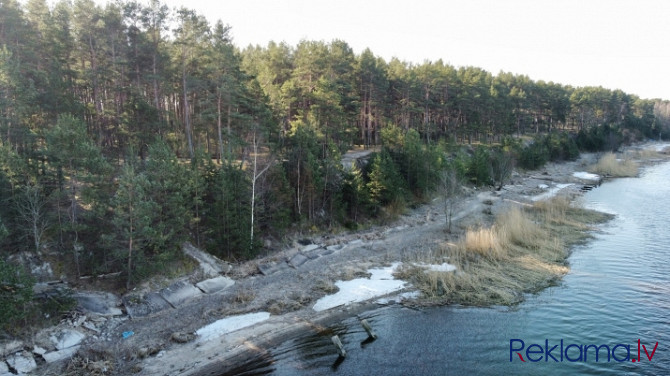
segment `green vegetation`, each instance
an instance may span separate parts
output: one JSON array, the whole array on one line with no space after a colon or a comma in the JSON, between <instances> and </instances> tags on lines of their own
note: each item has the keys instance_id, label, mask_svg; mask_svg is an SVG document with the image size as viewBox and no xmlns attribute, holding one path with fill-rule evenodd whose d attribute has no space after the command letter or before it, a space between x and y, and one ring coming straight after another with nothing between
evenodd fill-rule
<instances>
[{"instance_id":1,"label":"green vegetation","mask_svg":"<svg viewBox=\"0 0 670 376\"><path fill-rule=\"evenodd\" d=\"M502 72L496 75L475 67L454 67L441 61L412 64L394 59L387 62L367 50L357 56L345 41L302 41L296 46L273 43L241 49L232 44L229 27L220 22L214 25L188 9L171 10L157 0L145 4L131 0L111 2L102 7L89 0L59 1L51 6L42 0L0 2L0 201L0 213L7 235L1 242L1 261L18 252L55 254L64 274L74 277L99 273L122 272L119 284L129 288L168 265L180 265L182 243L187 240L231 261L253 258L262 250L263 237L283 238L286 232L333 231L386 220L439 192L449 213L462 183L500 188L509 180L513 167L538 168L548 161L575 158L580 150L615 150L620 144L647 137L670 136L670 103L597 87L572 87ZM376 150L366 163L343 167L342 155L355 145Z\"/></svg>"}]
</instances>

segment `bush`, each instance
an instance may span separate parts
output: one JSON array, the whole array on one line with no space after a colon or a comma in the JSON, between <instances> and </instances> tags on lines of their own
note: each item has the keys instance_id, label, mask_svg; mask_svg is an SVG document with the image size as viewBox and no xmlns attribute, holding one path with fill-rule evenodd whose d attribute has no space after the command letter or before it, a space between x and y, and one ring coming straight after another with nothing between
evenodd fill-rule
<instances>
[{"instance_id":1,"label":"bush","mask_svg":"<svg viewBox=\"0 0 670 376\"><path fill-rule=\"evenodd\" d=\"M544 143L539 140L535 140L535 142L529 145L522 149L519 155L519 164L521 168L532 170L537 169L543 166L548 162L549 158L549 153Z\"/></svg>"}]
</instances>

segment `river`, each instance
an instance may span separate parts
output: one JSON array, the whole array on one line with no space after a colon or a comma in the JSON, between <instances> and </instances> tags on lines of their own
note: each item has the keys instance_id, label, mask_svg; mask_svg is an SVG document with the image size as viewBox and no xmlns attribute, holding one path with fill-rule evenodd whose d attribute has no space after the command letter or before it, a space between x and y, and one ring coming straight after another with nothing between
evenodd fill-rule
<instances>
[{"instance_id":1,"label":"river","mask_svg":"<svg viewBox=\"0 0 670 376\"><path fill-rule=\"evenodd\" d=\"M646 168L639 178L627 178L610 181L583 196L585 206L616 214L615 219L600 227L593 241L574 249L569 259L571 270L559 285L530 296L519 306L486 308L442 307L418 310L394 306L380 308L343 321L331 328L340 336L348 353L346 358L338 360L329 335L306 334L286 341L270 351L272 363L249 370L249 374L296 375L499 375L507 374L522 375L607 375L614 374L651 375L670 374L670 162ZM366 318L378 334L378 339L371 342L357 320ZM589 345L601 346L597 363L594 348L584 349ZM640 342L640 359L638 363L638 338ZM565 349L561 353L561 339Z\"/></svg>"}]
</instances>

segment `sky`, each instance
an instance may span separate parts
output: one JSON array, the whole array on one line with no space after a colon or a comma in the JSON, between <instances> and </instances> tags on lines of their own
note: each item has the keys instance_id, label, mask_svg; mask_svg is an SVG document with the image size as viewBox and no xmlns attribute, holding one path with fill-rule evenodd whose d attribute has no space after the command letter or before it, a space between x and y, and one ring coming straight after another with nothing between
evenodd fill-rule
<instances>
[{"instance_id":1,"label":"sky","mask_svg":"<svg viewBox=\"0 0 670 376\"><path fill-rule=\"evenodd\" d=\"M617 89L646 98L670 99L670 76L666 72L670 66L670 0L352 0L162 0L169 6L184 6L204 15L213 23L219 19L231 26L234 43L242 49L250 44L266 46L269 41L285 42L294 47L301 39L330 41L337 39L345 41L358 53L367 48L388 62L393 56L408 62L419 63L440 60L455 66L476 66L495 74L502 71L528 75L531 79L550 81L573 86L601 86L611 89Z\"/></svg>"}]
</instances>

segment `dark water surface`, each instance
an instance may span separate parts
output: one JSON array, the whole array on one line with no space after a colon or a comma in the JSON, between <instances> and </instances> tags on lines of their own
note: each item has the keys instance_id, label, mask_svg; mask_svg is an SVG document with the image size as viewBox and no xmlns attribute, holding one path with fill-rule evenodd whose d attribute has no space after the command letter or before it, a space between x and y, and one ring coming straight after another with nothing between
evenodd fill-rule
<instances>
[{"instance_id":1,"label":"dark water surface","mask_svg":"<svg viewBox=\"0 0 670 376\"><path fill-rule=\"evenodd\" d=\"M596 234L596 239L584 246L576 248L570 258L571 271L560 284L528 298L523 304L512 308L469 308L449 307L433 308L420 311L397 307L386 307L362 314L360 318L367 318L379 336L375 342L363 343L367 336L356 318L345 320L332 329L339 334L348 352L346 359L340 362L328 335L306 334L270 350L272 364L261 370L276 375L513 375L601 375L618 374L641 375L670 375L670 163L647 168L640 178L620 179L607 183L585 195L584 200L587 206L616 214L616 219L602 226L603 232ZM564 358L560 363L560 344L607 345L612 348L618 344L629 345L631 357L637 358L637 339L645 345L650 356L656 342L658 346L652 360L641 350L641 362L607 360L607 350L601 350L599 362L595 362L595 350L587 351L587 361L571 362ZM522 339L527 347L535 343L545 347L545 340L549 341L549 348L559 344L551 353L559 362L540 354L532 355L533 359L542 358L539 362L521 362L515 352L510 363L510 339ZM627 358L627 350L619 346L614 354L620 360ZM580 349L572 348L566 354L573 359L579 358ZM528 361L525 349L520 353Z\"/></svg>"}]
</instances>

